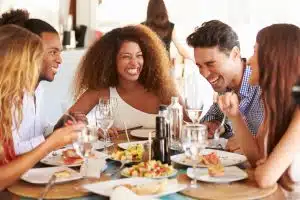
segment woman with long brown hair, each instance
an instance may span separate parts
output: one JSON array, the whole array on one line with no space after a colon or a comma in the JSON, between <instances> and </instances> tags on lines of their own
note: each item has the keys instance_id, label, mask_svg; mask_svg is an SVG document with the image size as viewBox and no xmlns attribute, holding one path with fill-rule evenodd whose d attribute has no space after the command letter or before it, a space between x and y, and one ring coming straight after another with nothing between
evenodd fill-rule
<instances>
[{"instance_id":1,"label":"woman with long brown hair","mask_svg":"<svg viewBox=\"0 0 300 200\"><path fill-rule=\"evenodd\" d=\"M130 128L140 125L146 128L155 128L155 117L158 112L159 104L170 104L171 96L178 96L176 88L168 72L168 68L170 64L166 51L161 41L156 34L144 25L138 25L136 26L128 26L121 28L117 28L107 33L99 40L94 43L89 49L83 58L76 74L75 83L75 97L79 97L76 103L68 110L73 113L78 112L88 114L98 103L100 97L113 97L117 98L118 104L117 114L114 120L114 127L120 129L124 129L124 120L128 123L126 128Z\"/></svg>"},{"instance_id":2,"label":"woman with long brown hair","mask_svg":"<svg viewBox=\"0 0 300 200\"><path fill-rule=\"evenodd\" d=\"M252 69L252 76L250 82L252 84L259 84L262 90L262 99L264 103L264 120L262 125L256 138L253 138L246 127L244 122L238 110L238 99L236 94L228 93L219 98L219 104L221 109L230 119L233 123L234 130L241 148L252 165L256 166L255 175L257 182L260 187L268 187L275 183L280 179L285 181L279 182L286 186L287 180L291 183L300 181L300 172L298 167L297 171L295 167L300 165L300 146L298 143L300 140L300 110L296 106L291 94L292 88L295 84L299 76L300 62L300 31L299 27L289 24L274 24L263 29L258 33L254 50L254 55L250 58L249 63Z\"/></svg>"},{"instance_id":3,"label":"woman with long brown hair","mask_svg":"<svg viewBox=\"0 0 300 200\"><path fill-rule=\"evenodd\" d=\"M184 59L191 59L190 55L189 54L180 43L177 38L175 28L175 24L169 21L169 17L168 14L167 9L163 0L149 0L148 6L147 9L147 14L146 21L142 23L150 28L156 33L158 34L158 35L164 43L166 48L169 53L169 57L170 55L170 47L171 41L173 42L179 53Z\"/></svg>"},{"instance_id":4,"label":"woman with long brown hair","mask_svg":"<svg viewBox=\"0 0 300 200\"><path fill-rule=\"evenodd\" d=\"M6 25L1 27L0 28L0 53L1 57L0 62L0 172L0 191L14 182L24 173L31 168L44 157L53 150L60 148L76 139L78 130L82 129L83 125L76 125L67 127L56 131L46 140L31 151L21 156L16 156L13 144L12 127L19 128L23 118L23 112L22 112L24 92L33 93L39 78L40 68L44 51L43 45L41 39L36 35L23 28L13 25Z\"/></svg>"}]
</instances>

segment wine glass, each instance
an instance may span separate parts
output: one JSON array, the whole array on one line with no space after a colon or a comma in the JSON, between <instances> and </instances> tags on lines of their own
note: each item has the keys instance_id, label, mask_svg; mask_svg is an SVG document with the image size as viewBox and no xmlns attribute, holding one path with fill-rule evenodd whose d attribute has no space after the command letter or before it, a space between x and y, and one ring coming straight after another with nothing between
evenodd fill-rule
<instances>
[{"instance_id":1,"label":"wine glass","mask_svg":"<svg viewBox=\"0 0 300 200\"><path fill-rule=\"evenodd\" d=\"M199 85L191 79L187 79L185 86L184 97L185 109L189 118L191 119L193 124L199 124L200 122L201 116L203 111L204 105L202 98L199 98L199 94L200 88L199 90Z\"/></svg>"},{"instance_id":2,"label":"wine glass","mask_svg":"<svg viewBox=\"0 0 300 200\"><path fill-rule=\"evenodd\" d=\"M207 128L205 125L201 124L188 124L183 127L182 137L181 138L181 143L184 151L186 155L192 159L194 175L194 179L191 182L190 187L194 188L198 187L197 183L196 174L196 166L198 162L197 162L199 158L199 153L206 148L206 147L208 143L208 137Z\"/></svg>"},{"instance_id":3,"label":"wine glass","mask_svg":"<svg viewBox=\"0 0 300 200\"><path fill-rule=\"evenodd\" d=\"M104 137L104 152L107 153L107 144L109 141L108 132L109 128L113 125L115 113L116 113L117 103L117 99L115 98L101 98L99 99L99 103L96 107L96 115L95 113L96 119L96 123L97 127L102 129Z\"/></svg>"}]
</instances>

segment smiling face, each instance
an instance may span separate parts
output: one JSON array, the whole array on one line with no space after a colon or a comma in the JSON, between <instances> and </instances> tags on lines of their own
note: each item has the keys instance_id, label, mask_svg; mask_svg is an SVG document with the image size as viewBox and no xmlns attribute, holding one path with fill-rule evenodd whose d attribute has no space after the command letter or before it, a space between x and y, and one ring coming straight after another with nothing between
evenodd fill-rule
<instances>
[{"instance_id":1,"label":"smiling face","mask_svg":"<svg viewBox=\"0 0 300 200\"><path fill-rule=\"evenodd\" d=\"M258 44L256 43L254 47L254 52L252 56L250 58L248 64L250 65L252 72L251 71L251 76L249 82L252 85L257 85L259 82L259 74L258 57Z\"/></svg>"},{"instance_id":2,"label":"smiling face","mask_svg":"<svg viewBox=\"0 0 300 200\"><path fill-rule=\"evenodd\" d=\"M194 49L194 55L196 63L199 68L200 73L206 78L216 92L224 92L228 86L229 88L233 84L233 80L235 76L235 72L236 70L235 65L235 61L239 55L239 51L233 47L233 49L228 56L223 52L220 51L218 47L202 48L198 47Z\"/></svg>"},{"instance_id":3,"label":"smiling face","mask_svg":"<svg viewBox=\"0 0 300 200\"><path fill-rule=\"evenodd\" d=\"M139 45L137 43L129 41L124 41L120 48L120 49L117 55L117 70L119 79L122 79L128 81L137 81L139 77L143 67L144 61L142 52Z\"/></svg>"},{"instance_id":4,"label":"smiling face","mask_svg":"<svg viewBox=\"0 0 300 200\"><path fill-rule=\"evenodd\" d=\"M49 32L44 32L41 34L41 38L43 42L44 48L44 55L43 62L40 75L40 80L53 81L56 73L57 73L59 65L60 65L62 61L61 56L62 47L61 44L58 34Z\"/></svg>"}]
</instances>

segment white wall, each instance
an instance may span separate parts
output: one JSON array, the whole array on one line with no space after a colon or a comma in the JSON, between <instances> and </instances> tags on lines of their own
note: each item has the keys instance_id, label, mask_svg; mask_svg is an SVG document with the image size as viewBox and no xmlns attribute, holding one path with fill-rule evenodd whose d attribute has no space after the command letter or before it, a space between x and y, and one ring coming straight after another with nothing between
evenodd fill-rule
<instances>
[{"instance_id":1,"label":"white wall","mask_svg":"<svg viewBox=\"0 0 300 200\"><path fill-rule=\"evenodd\" d=\"M300 0L215 0L165 0L171 21L175 22L178 35L182 43L185 44L186 37L193 31L196 26L200 26L203 22L214 19L218 19L232 26L238 34L240 38L242 54L243 56L248 57L252 54L256 33L265 26L274 23L280 23L285 22L300 25L299 9L300 7ZM102 0L103 3L98 6L97 15L98 25L99 29L105 32L118 26L133 23L139 23L144 20L145 20L148 0Z\"/></svg>"},{"instance_id":2,"label":"white wall","mask_svg":"<svg viewBox=\"0 0 300 200\"><path fill-rule=\"evenodd\" d=\"M33 18L38 18L43 20L47 22L53 26L58 30L59 30L59 8L60 0L52 0L47 1L41 0L1 0L0 3L0 11L1 15L4 12L8 11L10 9L15 9L20 8L27 9L30 13L30 17Z\"/></svg>"}]
</instances>

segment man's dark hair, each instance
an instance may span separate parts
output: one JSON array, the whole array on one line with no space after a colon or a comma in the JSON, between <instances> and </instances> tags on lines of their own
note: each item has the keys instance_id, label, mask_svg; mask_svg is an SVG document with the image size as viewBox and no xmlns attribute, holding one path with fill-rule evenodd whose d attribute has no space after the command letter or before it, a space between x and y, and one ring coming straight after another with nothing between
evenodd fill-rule
<instances>
[{"instance_id":1,"label":"man's dark hair","mask_svg":"<svg viewBox=\"0 0 300 200\"><path fill-rule=\"evenodd\" d=\"M191 34L187 37L187 41L188 45L194 48L200 47L201 48L213 47L218 46L220 50L221 51L228 55L234 46L236 46L240 48L238 37L235 31L228 25L218 20L210 20L212 21L205 22L199 27Z\"/></svg>"},{"instance_id":2,"label":"man's dark hair","mask_svg":"<svg viewBox=\"0 0 300 200\"><path fill-rule=\"evenodd\" d=\"M47 32L54 33L58 34L58 33L53 26L44 21L39 19L29 18L29 14L27 10L18 9L16 10L10 10L10 11L3 14L2 15L0 19L0 26L11 24L17 25L27 29L28 30L40 36L43 32Z\"/></svg>"}]
</instances>

